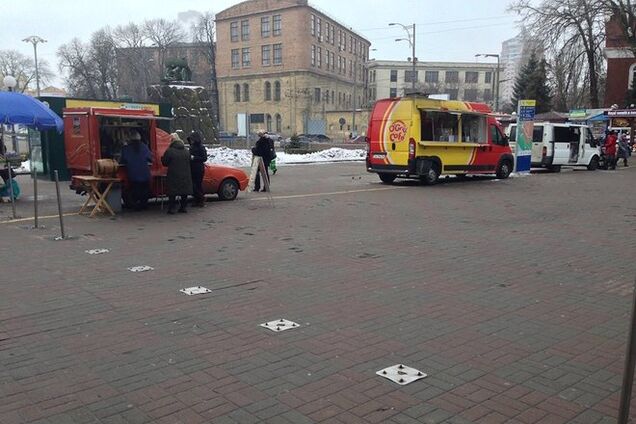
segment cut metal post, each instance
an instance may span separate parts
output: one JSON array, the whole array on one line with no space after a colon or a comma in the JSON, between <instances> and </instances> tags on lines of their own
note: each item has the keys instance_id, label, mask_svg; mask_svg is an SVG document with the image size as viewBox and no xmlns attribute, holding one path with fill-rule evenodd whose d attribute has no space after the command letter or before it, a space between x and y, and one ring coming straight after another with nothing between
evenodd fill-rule
<instances>
[{"instance_id":1,"label":"cut metal post","mask_svg":"<svg viewBox=\"0 0 636 424\"><path fill-rule=\"evenodd\" d=\"M59 185L59 177L57 169L56 171L55 169L54 174L55 182L58 207L59 219L60 223L61 235L62 239L66 239L65 234L62 209L60 192Z\"/></svg>"},{"instance_id":2,"label":"cut metal post","mask_svg":"<svg viewBox=\"0 0 636 424\"><path fill-rule=\"evenodd\" d=\"M11 202L13 219L17 219L15 203L15 198L13 188L13 184L12 169L10 161L7 158L6 163L8 170L8 177L9 193Z\"/></svg>"},{"instance_id":3,"label":"cut metal post","mask_svg":"<svg viewBox=\"0 0 636 424\"><path fill-rule=\"evenodd\" d=\"M631 321L625 359L625 366L621 391L619 409L618 424L628 424L629 416L631 402L631 398L636 360L636 338L635 334L636 328L636 281L633 295L631 317Z\"/></svg>"},{"instance_id":4,"label":"cut metal post","mask_svg":"<svg viewBox=\"0 0 636 424\"><path fill-rule=\"evenodd\" d=\"M33 180L34 200L34 228L38 229L38 200L37 179L37 171L32 164L33 170L32 168L33 176Z\"/></svg>"}]
</instances>

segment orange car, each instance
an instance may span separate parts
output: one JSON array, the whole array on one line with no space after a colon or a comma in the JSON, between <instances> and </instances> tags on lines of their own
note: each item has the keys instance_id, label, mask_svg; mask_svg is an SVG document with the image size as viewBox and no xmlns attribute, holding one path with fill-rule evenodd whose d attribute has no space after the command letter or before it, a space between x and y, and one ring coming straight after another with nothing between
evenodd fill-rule
<instances>
[{"instance_id":1,"label":"orange car","mask_svg":"<svg viewBox=\"0 0 636 424\"><path fill-rule=\"evenodd\" d=\"M93 174L95 164L98 159L120 159L121 149L132 129L142 135L142 140L148 144L153 156L153 162L150 167L152 177L151 186L152 197L159 197L165 195L165 178L168 169L161 164L161 158L171 142L171 135L156 126L157 118L151 110L135 110L100 108L65 108L63 114L65 129L64 137L67 166L73 176ZM234 200L239 192L247 188L249 176L240 169L228 166L205 164L203 188L205 194L217 194L221 200ZM126 202L128 185L127 174L124 166L120 166L117 172L117 177L122 180L122 197ZM77 190L82 188L72 177L71 188Z\"/></svg>"}]
</instances>

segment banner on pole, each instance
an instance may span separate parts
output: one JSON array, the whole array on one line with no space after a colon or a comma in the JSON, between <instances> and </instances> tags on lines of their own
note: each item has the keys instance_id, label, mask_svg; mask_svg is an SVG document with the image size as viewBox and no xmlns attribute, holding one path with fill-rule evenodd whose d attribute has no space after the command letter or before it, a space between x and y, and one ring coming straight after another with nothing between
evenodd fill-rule
<instances>
[{"instance_id":1,"label":"banner on pole","mask_svg":"<svg viewBox=\"0 0 636 424\"><path fill-rule=\"evenodd\" d=\"M515 172L530 172L531 160L533 137L534 120L536 105L536 100L520 100L518 104L517 119L517 130L515 156Z\"/></svg>"}]
</instances>

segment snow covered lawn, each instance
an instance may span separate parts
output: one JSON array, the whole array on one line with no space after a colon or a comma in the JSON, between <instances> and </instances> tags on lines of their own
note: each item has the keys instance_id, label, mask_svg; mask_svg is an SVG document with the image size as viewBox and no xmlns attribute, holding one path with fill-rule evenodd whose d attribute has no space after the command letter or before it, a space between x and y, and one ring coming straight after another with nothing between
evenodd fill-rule
<instances>
[{"instance_id":1,"label":"snow covered lawn","mask_svg":"<svg viewBox=\"0 0 636 424\"><path fill-rule=\"evenodd\" d=\"M365 150L359 149L354 150L338 148L332 148L318 152L303 154L289 154L282 152L277 152L276 162L277 166L288 164L339 162L342 161L364 161L366 154ZM249 167L251 163L252 154L250 150L244 149L232 149L225 147L207 148L208 163L215 164L220 164L241 167Z\"/></svg>"}]
</instances>

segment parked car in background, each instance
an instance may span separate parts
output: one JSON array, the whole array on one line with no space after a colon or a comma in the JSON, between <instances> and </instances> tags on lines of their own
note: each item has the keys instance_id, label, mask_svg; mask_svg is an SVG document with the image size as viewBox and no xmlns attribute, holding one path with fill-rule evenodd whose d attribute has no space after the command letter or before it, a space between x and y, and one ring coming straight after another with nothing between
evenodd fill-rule
<instances>
[{"instance_id":1,"label":"parked car in background","mask_svg":"<svg viewBox=\"0 0 636 424\"><path fill-rule=\"evenodd\" d=\"M312 142L331 142L331 139L327 136L323 134L299 134L298 137L302 139L306 139Z\"/></svg>"}]
</instances>

